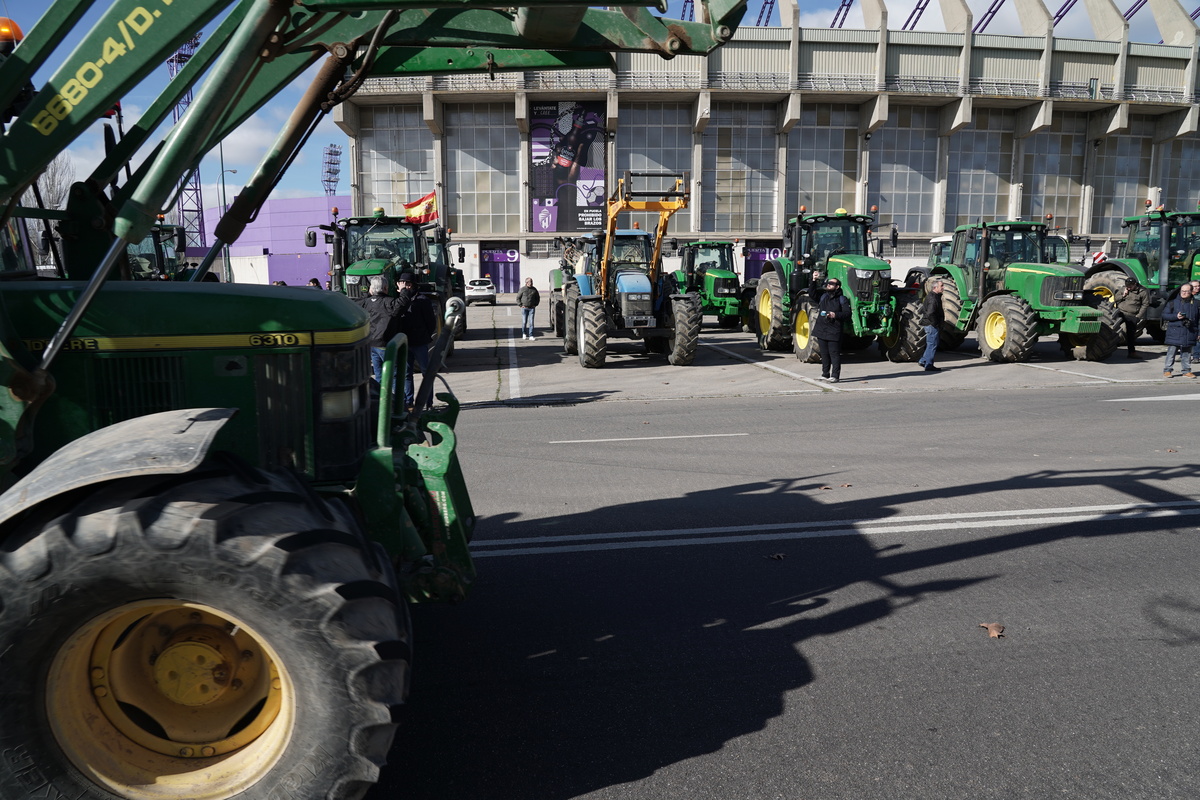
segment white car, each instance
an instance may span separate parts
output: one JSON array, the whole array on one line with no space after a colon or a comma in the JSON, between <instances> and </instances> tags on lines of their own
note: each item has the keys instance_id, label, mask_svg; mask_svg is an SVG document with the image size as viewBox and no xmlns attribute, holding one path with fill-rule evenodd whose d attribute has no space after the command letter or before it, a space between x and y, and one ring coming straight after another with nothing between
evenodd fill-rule
<instances>
[{"instance_id":1,"label":"white car","mask_svg":"<svg viewBox=\"0 0 1200 800\"><path fill-rule=\"evenodd\" d=\"M492 305L496 305L496 289L493 283L490 279L474 279L467 282L465 289L465 301L469 305L473 302L487 302Z\"/></svg>"}]
</instances>

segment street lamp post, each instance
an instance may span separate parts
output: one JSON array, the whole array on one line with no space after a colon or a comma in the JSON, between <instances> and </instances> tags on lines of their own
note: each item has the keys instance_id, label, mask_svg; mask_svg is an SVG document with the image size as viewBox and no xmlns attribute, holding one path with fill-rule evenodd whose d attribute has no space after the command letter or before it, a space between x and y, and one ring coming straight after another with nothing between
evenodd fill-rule
<instances>
[{"instance_id":1,"label":"street lamp post","mask_svg":"<svg viewBox=\"0 0 1200 800\"><path fill-rule=\"evenodd\" d=\"M223 152L223 142L219 146L219 154L221 171L220 180L222 212L222 217L227 213L228 207L226 200L226 194L225 173L237 174L237 169L224 169ZM228 244L226 243L223 249L223 260L224 264L223 275L224 282L232 282L232 271L230 261L230 253Z\"/></svg>"}]
</instances>

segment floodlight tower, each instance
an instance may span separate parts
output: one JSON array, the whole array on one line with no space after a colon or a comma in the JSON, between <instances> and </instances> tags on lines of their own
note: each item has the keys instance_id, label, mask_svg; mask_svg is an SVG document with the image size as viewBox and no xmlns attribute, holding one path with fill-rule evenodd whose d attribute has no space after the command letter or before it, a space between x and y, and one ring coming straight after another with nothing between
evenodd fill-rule
<instances>
[{"instance_id":1,"label":"floodlight tower","mask_svg":"<svg viewBox=\"0 0 1200 800\"><path fill-rule=\"evenodd\" d=\"M180 224L186 231L187 246L206 247L206 239L203 216L203 204L199 168L197 167L181 184L177 202ZM172 80L192 56L199 46L201 33L197 34L186 42L166 61ZM177 124L192 100L192 93L190 89L173 109L173 120Z\"/></svg>"},{"instance_id":2,"label":"floodlight tower","mask_svg":"<svg viewBox=\"0 0 1200 800\"><path fill-rule=\"evenodd\" d=\"M331 144L324 148L322 183L327 196L336 196L340 173L340 166L342 151L341 145Z\"/></svg>"}]
</instances>

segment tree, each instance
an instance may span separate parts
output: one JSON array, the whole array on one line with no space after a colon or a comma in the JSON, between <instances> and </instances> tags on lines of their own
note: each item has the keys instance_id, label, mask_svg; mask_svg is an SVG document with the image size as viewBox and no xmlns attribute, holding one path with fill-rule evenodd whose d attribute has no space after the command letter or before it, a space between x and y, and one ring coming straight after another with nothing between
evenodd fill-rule
<instances>
[{"instance_id":1,"label":"tree","mask_svg":"<svg viewBox=\"0 0 1200 800\"><path fill-rule=\"evenodd\" d=\"M73 162L69 154L65 151L59 153L47 166L37 180L37 186L41 194L42 201L47 209L61 209L65 208L70 187L75 181L75 170ZM23 199L23 204L29 206L37 206L31 190Z\"/></svg>"}]
</instances>

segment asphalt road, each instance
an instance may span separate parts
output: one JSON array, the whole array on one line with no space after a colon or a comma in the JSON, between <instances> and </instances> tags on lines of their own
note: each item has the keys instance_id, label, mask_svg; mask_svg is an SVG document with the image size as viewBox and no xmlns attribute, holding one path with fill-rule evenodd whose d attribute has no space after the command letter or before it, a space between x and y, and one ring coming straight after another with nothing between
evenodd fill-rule
<instances>
[{"instance_id":1,"label":"asphalt road","mask_svg":"<svg viewBox=\"0 0 1200 800\"><path fill-rule=\"evenodd\" d=\"M447 379L468 402L458 424L461 457L479 519L474 549L480 576L471 598L461 606L413 608L417 651L411 697L386 771L370 798L505 800L576 798L1189 798L1195 796L1200 628L1197 448L1192 422L1200 392L1191 380L1162 381L1158 362L1064 363L1044 344L1034 365L986 365L964 349L934 379L862 355L845 366L875 376L839 392L805 380L812 368L785 356L756 357L746 334L704 333L749 362L705 348L704 363L677 369L633 353L597 372L554 356L552 342L512 342L503 307L472 310L471 337L460 343ZM1004 624L1004 638L991 638L980 623ZM521 397L503 393L515 376ZM740 375L759 384L738 390Z\"/></svg>"}]
</instances>

